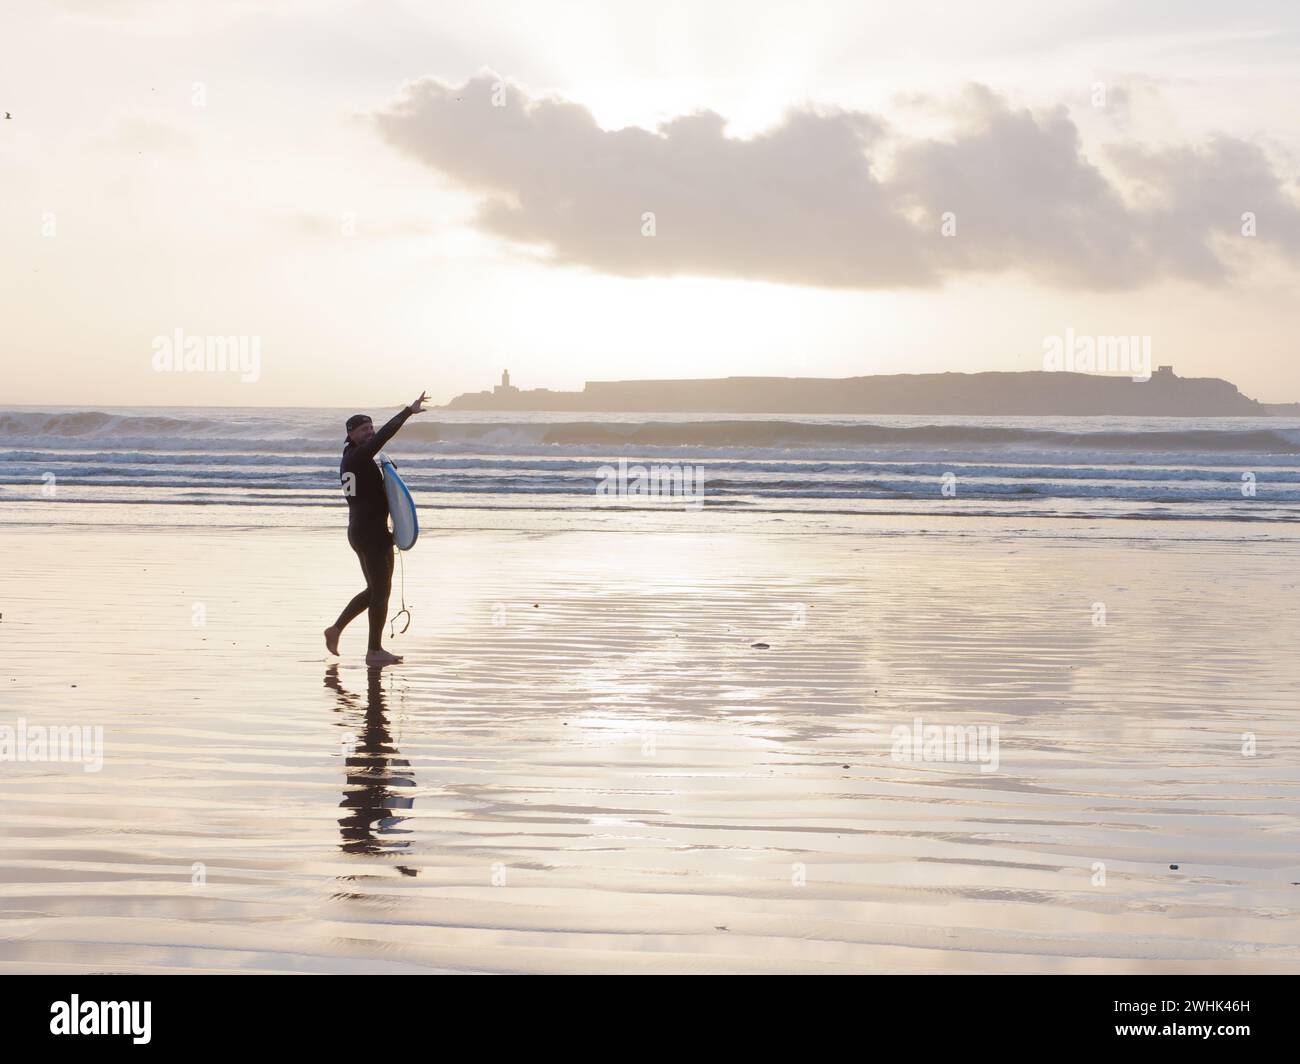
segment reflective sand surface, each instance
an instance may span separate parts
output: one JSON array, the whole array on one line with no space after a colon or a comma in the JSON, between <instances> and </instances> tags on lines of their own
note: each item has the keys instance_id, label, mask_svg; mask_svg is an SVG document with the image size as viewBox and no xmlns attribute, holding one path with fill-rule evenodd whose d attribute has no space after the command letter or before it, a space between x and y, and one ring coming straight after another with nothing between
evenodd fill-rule
<instances>
[{"instance_id":1,"label":"reflective sand surface","mask_svg":"<svg viewBox=\"0 0 1300 1064\"><path fill-rule=\"evenodd\" d=\"M1 528L0 724L103 726L103 765L0 761L0 969L15 971L664 971L1153 972L1300 971L1300 726L1297 601L1300 542L1178 541L1178 527L1130 524L1117 539L1046 538L987 525L932 535L698 533L685 521L676 530L427 530L405 567L412 629L389 643L407 661L381 674L361 666L362 625L346 632L341 660L327 657L318 632L361 584L341 532ZM896 739L920 725L998 728L997 762L907 760Z\"/></svg>"}]
</instances>

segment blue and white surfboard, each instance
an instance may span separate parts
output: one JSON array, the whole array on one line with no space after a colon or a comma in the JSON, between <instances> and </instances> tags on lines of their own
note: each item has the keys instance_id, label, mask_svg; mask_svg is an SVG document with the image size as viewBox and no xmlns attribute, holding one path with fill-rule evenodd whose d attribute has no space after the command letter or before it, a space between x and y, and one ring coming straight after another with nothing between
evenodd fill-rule
<instances>
[{"instance_id":1,"label":"blue and white surfboard","mask_svg":"<svg viewBox=\"0 0 1300 1064\"><path fill-rule=\"evenodd\" d=\"M405 551L411 549L418 537L419 529L415 504L409 491L397 472L391 461L382 451L379 456L395 544L399 550Z\"/></svg>"}]
</instances>

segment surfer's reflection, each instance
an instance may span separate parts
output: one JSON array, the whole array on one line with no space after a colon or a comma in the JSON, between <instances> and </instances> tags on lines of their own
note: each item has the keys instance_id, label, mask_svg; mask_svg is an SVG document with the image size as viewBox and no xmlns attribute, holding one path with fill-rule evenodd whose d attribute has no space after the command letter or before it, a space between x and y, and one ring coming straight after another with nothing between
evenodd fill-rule
<instances>
[{"instance_id":1,"label":"surfer's reflection","mask_svg":"<svg viewBox=\"0 0 1300 1064\"><path fill-rule=\"evenodd\" d=\"M396 837L410 832L401 825L409 818L393 812L412 808L413 798L400 793L398 789L415 787L408 760L400 757L389 728L381 668L368 668L368 696L363 706L358 697L341 686L337 664L326 668L324 683L338 694L337 712L343 715L347 730L343 752L346 782L340 807L348 812L339 821L341 848L345 853L374 855L406 850L411 842ZM398 866L403 875L416 875L415 870Z\"/></svg>"}]
</instances>

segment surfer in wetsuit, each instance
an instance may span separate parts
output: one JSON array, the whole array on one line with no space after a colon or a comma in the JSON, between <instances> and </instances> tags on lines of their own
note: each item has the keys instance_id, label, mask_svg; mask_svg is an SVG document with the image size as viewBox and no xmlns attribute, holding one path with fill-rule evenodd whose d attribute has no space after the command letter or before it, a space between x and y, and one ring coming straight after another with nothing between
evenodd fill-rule
<instances>
[{"instance_id":1,"label":"surfer in wetsuit","mask_svg":"<svg viewBox=\"0 0 1300 1064\"><path fill-rule=\"evenodd\" d=\"M324 630L326 646L330 654L338 654L338 642L344 628L361 613L368 611L369 637L366 665L379 666L397 663L402 659L382 649L382 628L386 618L393 565L393 539L388 527L389 510L382 475L374 460L381 449L398 431L410 416L423 410L428 395L422 395L376 431L369 415L355 414L346 421L347 439L340 465L340 477L349 510L348 542L358 556L367 586L350 601L332 626Z\"/></svg>"}]
</instances>

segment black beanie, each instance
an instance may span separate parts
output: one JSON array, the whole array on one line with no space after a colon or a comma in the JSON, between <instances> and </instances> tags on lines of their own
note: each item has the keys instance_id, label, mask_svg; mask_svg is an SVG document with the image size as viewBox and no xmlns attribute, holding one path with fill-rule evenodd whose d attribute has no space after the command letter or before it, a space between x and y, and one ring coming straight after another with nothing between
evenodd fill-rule
<instances>
[{"instance_id":1,"label":"black beanie","mask_svg":"<svg viewBox=\"0 0 1300 1064\"><path fill-rule=\"evenodd\" d=\"M364 423L373 421L372 418L368 415L358 413L353 415L347 419L346 426L346 430L349 435L355 428Z\"/></svg>"}]
</instances>

